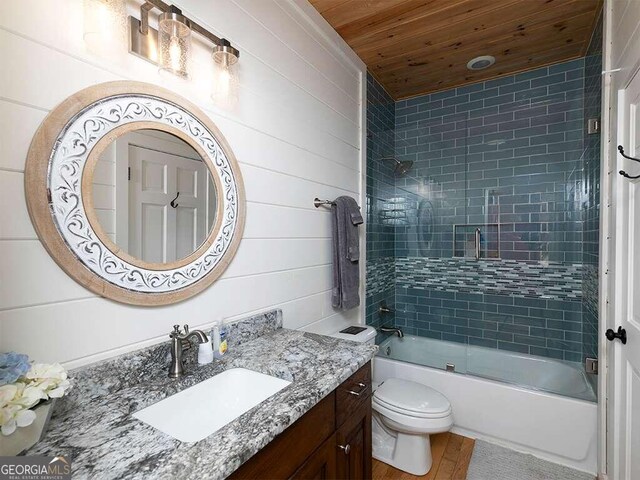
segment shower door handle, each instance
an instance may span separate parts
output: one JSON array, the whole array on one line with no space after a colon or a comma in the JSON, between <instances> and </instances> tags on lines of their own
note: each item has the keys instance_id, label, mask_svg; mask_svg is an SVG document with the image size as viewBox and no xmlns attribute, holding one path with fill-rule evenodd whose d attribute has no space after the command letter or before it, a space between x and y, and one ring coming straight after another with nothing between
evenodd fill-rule
<instances>
[{"instance_id":1,"label":"shower door handle","mask_svg":"<svg viewBox=\"0 0 640 480\"><path fill-rule=\"evenodd\" d=\"M480 248L481 232L480 228L476 228L475 235L475 259L478 260L480 259L480 255L481 253Z\"/></svg>"}]
</instances>

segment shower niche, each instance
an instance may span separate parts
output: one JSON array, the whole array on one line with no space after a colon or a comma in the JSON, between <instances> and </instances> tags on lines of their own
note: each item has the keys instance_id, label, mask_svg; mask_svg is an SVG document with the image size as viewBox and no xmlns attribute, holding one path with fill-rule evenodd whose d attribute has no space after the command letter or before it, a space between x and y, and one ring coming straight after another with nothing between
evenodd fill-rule
<instances>
[{"instance_id":1,"label":"shower niche","mask_svg":"<svg viewBox=\"0 0 640 480\"><path fill-rule=\"evenodd\" d=\"M469 258L477 260L486 259L500 259L500 223L492 224L453 224L453 257Z\"/></svg>"}]
</instances>

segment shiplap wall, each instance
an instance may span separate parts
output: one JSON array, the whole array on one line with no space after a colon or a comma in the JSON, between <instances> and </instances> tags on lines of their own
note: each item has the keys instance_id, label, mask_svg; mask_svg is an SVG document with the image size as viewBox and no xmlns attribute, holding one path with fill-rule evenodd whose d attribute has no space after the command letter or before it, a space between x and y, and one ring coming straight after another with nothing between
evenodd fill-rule
<instances>
[{"instance_id":1,"label":"shiplap wall","mask_svg":"<svg viewBox=\"0 0 640 480\"><path fill-rule=\"evenodd\" d=\"M125 46L97 56L87 51L82 38L83 0L5 0L0 3L0 55L3 65L0 75L0 203L5 206L0 211L0 351L21 351L40 361L58 361L74 367L165 340L172 325L188 323L192 328L209 326L218 316L230 321L273 307L283 308L285 326L325 333L349 322L362 321L360 308L344 313L331 308L331 264L330 217L327 210L313 208L313 197L330 198L347 194L361 200L364 138L362 131L363 99L366 82L364 65L304 0L177 0L184 12L216 33L229 39L241 50L239 100L232 108L220 109L209 99L212 63L209 48L195 44L191 82L160 77L155 66L127 53ZM37 238L26 209L23 184L24 163L32 135L48 112L73 92L94 84L122 79L156 83L177 92L200 106L220 128L237 156L245 182L248 212L244 237L235 258L220 280L200 295L179 304L158 308L129 307L96 296L69 278L48 255Z\"/></svg>"}]
</instances>

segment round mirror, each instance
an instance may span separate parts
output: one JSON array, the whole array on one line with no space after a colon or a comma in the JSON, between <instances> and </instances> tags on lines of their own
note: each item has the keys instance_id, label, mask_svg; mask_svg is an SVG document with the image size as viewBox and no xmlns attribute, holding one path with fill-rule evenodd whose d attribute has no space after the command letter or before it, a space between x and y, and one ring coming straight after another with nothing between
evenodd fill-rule
<instances>
[{"instance_id":1,"label":"round mirror","mask_svg":"<svg viewBox=\"0 0 640 480\"><path fill-rule=\"evenodd\" d=\"M174 303L194 295L215 281L229 264L240 243L245 219L244 187L237 161L222 134L206 115L187 100L159 87L137 82L110 82L83 90L68 98L48 115L35 135L30 148L25 171L27 204L33 224L45 248L68 274L88 289L114 300L139 305L160 305Z\"/></svg>"},{"instance_id":2,"label":"round mirror","mask_svg":"<svg viewBox=\"0 0 640 480\"><path fill-rule=\"evenodd\" d=\"M217 214L217 191L213 177L200 153L191 145L176 135L157 129L142 128L129 131L111 141L96 159L91 181L92 208L97 222L93 227L108 247L112 242L121 256L126 254L132 263L145 264L166 264L175 262L191 256L205 241L214 227Z\"/></svg>"}]
</instances>

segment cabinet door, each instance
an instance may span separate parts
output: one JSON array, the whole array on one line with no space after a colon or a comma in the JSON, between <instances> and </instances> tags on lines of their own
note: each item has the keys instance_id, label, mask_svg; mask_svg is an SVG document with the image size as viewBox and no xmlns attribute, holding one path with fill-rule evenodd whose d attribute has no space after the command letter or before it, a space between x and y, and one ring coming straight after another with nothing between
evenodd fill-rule
<instances>
[{"instance_id":1,"label":"cabinet door","mask_svg":"<svg viewBox=\"0 0 640 480\"><path fill-rule=\"evenodd\" d=\"M331 480L336 478L336 434L334 433L331 437L324 442L305 462L294 474L291 478L293 480Z\"/></svg>"},{"instance_id":2,"label":"cabinet door","mask_svg":"<svg viewBox=\"0 0 640 480\"><path fill-rule=\"evenodd\" d=\"M337 478L347 480L372 479L372 451L371 410L371 400L369 396L362 401L360 406L344 424L340 427L336 433L337 465Z\"/></svg>"}]
</instances>

